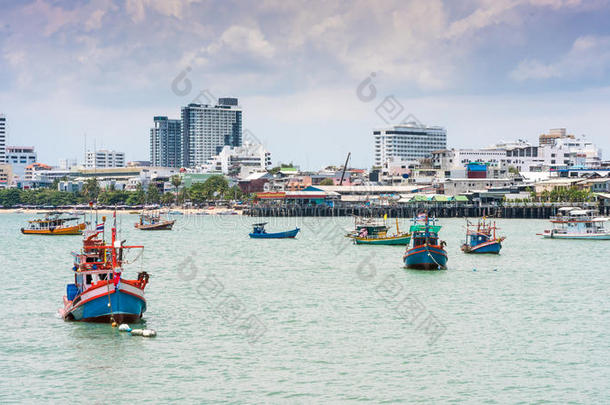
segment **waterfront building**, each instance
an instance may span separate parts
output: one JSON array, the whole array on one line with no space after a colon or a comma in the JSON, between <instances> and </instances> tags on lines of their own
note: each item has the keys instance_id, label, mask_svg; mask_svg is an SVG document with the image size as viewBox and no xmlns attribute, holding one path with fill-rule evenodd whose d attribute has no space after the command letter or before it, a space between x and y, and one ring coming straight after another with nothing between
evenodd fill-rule
<instances>
[{"instance_id":1,"label":"waterfront building","mask_svg":"<svg viewBox=\"0 0 610 405\"><path fill-rule=\"evenodd\" d=\"M212 156L219 154L225 146L237 147L242 146L242 111L239 107L237 98L221 98L217 105L197 104L192 103L182 108L181 115L182 126L181 130L182 154L182 167L188 167L204 166Z\"/></svg>"},{"instance_id":2,"label":"waterfront building","mask_svg":"<svg viewBox=\"0 0 610 405\"><path fill-rule=\"evenodd\" d=\"M85 161L85 169L106 168L125 167L125 154L122 152L118 152L113 150L109 150L101 149L102 150L88 151L86 152Z\"/></svg>"},{"instance_id":3,"label":"waterfront building","mask_svg":"<svg viewBox=\"0 0 610 405\"><path fill-rule=\"evenodd\" d=\"M52 167L43 163L33 163L30 165L26 166L25 170L25 174L23 179L27 181L31 181L34 180L34 173L43 170L49 170L53 169Z\"/></svg>"},{"instance_id":4,"label":"waterfront building","mask_svg":"<svg viewBox=\"0 0 610 405\"><path fill-rule=\"evenodd\" d=\"M4 114L0 114L0 164L5 163L6 161L6 147L7 137L6 118Z\"/></svg>"},{"instance_id":5,"label":"waterfront building","mask_svg":"<svg viewBox=\"0 0 610 405\"><path fill-rule=\"evenodd\" d=\"M150 161L152 166L173 167L182 167L182 137L181 130L182 124L180 119L169 119L165 116L155 116L153 119L154 124L150 131Z\"/></svg>"},{"instance_id":6,"label":"waterfront building","mask_svg":"<svg viewBox=\"0 0 610 405\"><path fill-rule=\"evenodd\" d=\"M212 157L202 168L202 172L215 172L227 175L236 175L241 178L245 178L251 173L261 171L266 171L271 165L271 154L260 144L255 144L247 143L242 146L235 147L229 146L224 146L219 154Z\"/></svg>"},{"instance_id":7,"label":"waterfront building","mask_svg":"<svg viewBox=\"0 0 610 405\"><path fill-rule=\"evenodd\" d=\"M386 128L375 129L373 132L374 140L374 165L380 167L388 160L403 160L408 161L430 157L433 151L446 148L447 137L445 128L434 126L427 126L412 122L404 124L396 125Z\"/></svg>"},{"instance_id":8,"label":"waterfront building","mask_svg":"<svg viewBox=\"0 0 610 405\"><path fill-rule=\"evenodd\" d=\"M575 139L575 136L572 134L567 134L566 128L558 128L554 129L550 129L548 134L541 134L539 137L539 146L550 145L554 145L557 140L562 139Z\"/></svg>"},{"instance_id":9,"label":"waterfront building","mask_svg":"<svg viewBox=\"0 0 610 405\"><path fill-rule=\"evenodd\" d=\"M553 138L545 138L541 145L535 146L521 139L515 142L501 142L488 147L477 149L445 149L434 151L432 155L432 161L435 168L446 171L447 177L451 176L448 172L462 169L471 163L483 163L497 172L500 176L505 175L511 167L520 172L532 172L565 169L570 168L598 168L602 166L602 151L592 143L582 138L577 138L572 135L558 135Z\"/></svg>"},{"instance_id":10,"label":"waterfront building","mask_svg":"<svg viewBox=\"0 0 610 405\"><path fill-rule=\"evenodd\" d=\"M11 186L13 180L12 167L10 164L0 163L0 189L7 188Z\"/></svg>"},{"instance_id":11,"label":"waterfront building","mask_svg":"<svg viewBox=\"0 0 610 405\"><path fill-rule=\"evenodd\" d=\"M37 162L37 155L33 147L17 146L6 146L6 163L11 164L14 178L16 181L25 180L25 168L30 165Z\"/></svg>"}]
</instances>

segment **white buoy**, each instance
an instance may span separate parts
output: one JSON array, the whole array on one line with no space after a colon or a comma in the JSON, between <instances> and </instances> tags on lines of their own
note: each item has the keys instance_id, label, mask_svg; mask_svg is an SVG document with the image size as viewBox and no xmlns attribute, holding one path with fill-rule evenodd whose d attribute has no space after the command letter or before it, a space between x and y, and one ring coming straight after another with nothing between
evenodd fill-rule
<instances>
[{"instance_id":1,"label":"white buoy","mask_svg":"<svg viewBox=\"0 0 610 405\"><path fill-rule=\"evenodd\" d=\"M133 336L142 336L143 334L143 330L141 329L134 329L130 331L130 334Z\"/></svg>"},{"instance_id":2,"label":"white buoy","mask_svg":"<svg viewBox=\"0 0 610 405\"><path fill-rule=\"evenodd\" d=\"M131 331L131 329L128 324L124 324L124 323L119 326L118 330L122 332L127 332Z\"/></svg>"},{"instance_id":3,"label":"white buoy","mask_svg":"<svg viewBox=\"0 0 610 405\"><path fill-rule=\"evenodd\" d=\"M155 337L156 335L156 331L147 329L144 329L142 335L144 337Z\"/></svg>"}]
</instances>

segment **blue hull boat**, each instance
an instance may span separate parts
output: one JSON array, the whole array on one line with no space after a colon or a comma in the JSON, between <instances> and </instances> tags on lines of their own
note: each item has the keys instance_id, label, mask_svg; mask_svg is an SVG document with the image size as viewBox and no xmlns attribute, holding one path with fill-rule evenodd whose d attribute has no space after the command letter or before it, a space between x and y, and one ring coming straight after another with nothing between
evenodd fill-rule
<instances>
[{"instance_id":1,"label":"blue hull boat","mask_svg":"<svg viewBox=\"0 0 610 405\"><path fill-rule=\"evenodd\" d=\"M464 253L483 254L499 254L502 247L502 243L505 239L505 237L497 237L496 232L497 228L495 223L487 222L484 217L483 220L479 220L478 224L474 225L467 221L466 241L461 248Z\"/></svg>"},{"instance_id":2,"label":"blue hull boat","mask_svg":"<svg viewBox=\"0 0 610 405\"><path fill-rule=\"evenodd\" d=\"M462 249L465 253L491 254L499 254L502 246L500 241L496 240L496 241L487 242L483 243L473 246L464 245Z\"/></svg>"},{"instance_id":3,"label":"blue hull boat","mask_svg":"<svg viewBox=\"0 0 610 405\"><path fill-rule=\"evenodd\" d=\"M249 234L250 238L271 239L294 238L295 238L300 230L301 229L297 228L296 229L288 231L273 233L268 233L264 231L262 232L252 232Z\"/></svg>"},{"instance_id":4,"label":"blue hull boat","mask_svg":"<svg viewBox=\"0 0 610 405\"><path fill-rule=\"evenodd\" d=\"M131 323L139 321L146 310L146 301L143 295L143 290L124 281L115 288L110 281L109 286L104 285L76 296L71 302L66 302L66 306L64 314L64 319L69 320L91 322L108 322L112 319L119 323L129 322Z\"/></svg>"},{"instance_id":5,"label":"blue hull boat","mask_svg":"<svg viewBox=\"0 0 610 405\"><path fill-rule=\"evenodd\" d=\"M446 269L447 265L448 257L445 251L439 246L423 245L407 250L404 259L405 265L407 268L424 270L435 270Z\"/></svg>"},{"instance_id":6,"label":"blue hull boat","mask_svg":"<svg viewBox=\"0 0 610 405\"><path fill-rule=\"evenodd\" d=\"M406 267L411 269L426 270L434 270L447 269L448 253L444 250L445 242L439 240L438 232L442 228L436 224L436 219L429 218L427 214L421 214L413 220L413 225L411 226L412 236L412 247L407 249L403 258ZM421 221L423 224L417 223Z\"/></svg>"}]
</instances>

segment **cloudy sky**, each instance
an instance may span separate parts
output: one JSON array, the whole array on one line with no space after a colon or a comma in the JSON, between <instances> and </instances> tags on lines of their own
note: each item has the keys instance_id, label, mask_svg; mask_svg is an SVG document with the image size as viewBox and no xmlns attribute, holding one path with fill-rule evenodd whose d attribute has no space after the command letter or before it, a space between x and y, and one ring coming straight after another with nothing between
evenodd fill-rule
<instances>
[{"instance_id":1,"label":"cloudy sky","mask_svg":"<svg viewBox=\"0 0 610 405\"><path fill-rule=\"evenodd\" d=\"M326 163L341 164L348 152L352 152L354 166L372 165L372 129L412 117L426 124L446 127L450 147L484 146L500 140L527 139L533 141L548 128L563 127L578 135L584 134L602 147L608 160L610 153L610 0L459 0L299 1L295 0L223 1L189 0L65 0L0 0L0 111L8 116L11 144L36 146L41 161L54 164L62 157L82 157L86 133L88 145L126 151L128 160L148 160L148 135L154 114L179 118L180 107L198 98L237 96L244 111L244 127L270 149L274 162L292 162L315 170Z\"/></svg>"}]
</instances>

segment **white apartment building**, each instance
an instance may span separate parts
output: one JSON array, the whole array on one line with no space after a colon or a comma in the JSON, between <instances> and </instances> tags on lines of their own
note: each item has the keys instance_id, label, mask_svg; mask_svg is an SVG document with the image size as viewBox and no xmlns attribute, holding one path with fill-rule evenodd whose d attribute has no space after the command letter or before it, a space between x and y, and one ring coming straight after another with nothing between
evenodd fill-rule
<instances>
[{"instance_id":1,"label":"white apartment building","mask_svg":"<svg viewBox=\"0 0 610 405\"><path fill-rule=\"evenodd\" d=\"M233 174L243 178L256 171L266 171L271 165L271 154L260 144L245 143L243 146L234 147L228 146L224 146L220 153L212 157L205 165L201 165L201 172L213 172L222 173L226 175Z\"/></svg>"},{"instance_id":2,"label":"white apartment building","mask_svg":"<svg viewBox=\"0 0 610 405\"><path fill-rule=\"evenodd\" d=\"M33 147L17 146L6 146L6 163L10 164L12 167L13 176L15 181L25 180L25 169L30 165L37 162L37 155Z\"/></svg>"},{"instance_id":3,"label":"white apartment building","mask_svg":"<svg viewBox=\"0 0 610 405\"><path fill-rule=\"evenodd\" d=\"M511 166L521 172L545 171L550 169L573 168L596 168L601 167L602 157L602 151L592 143L581 138L577 138L571 135L563 137L546 138L543 144L536 146L522 140L514 142L502 142L486 148L476 149L445 149L432 152L432 159L434 167L448 171L463 168L467 163L476 162L485 163L500 170L507 170Z\"/></svg>"},{"instance_id":4,"label":"white apartment building","mask_svg":"<svg viewBox=\"0 0 610 405\"><path fill-rule=\"evenodd\" d=\"M446 148L446 131L443 127L421 125L414 122L397 125L386 128L381 128L373 130L374 142L374 164L379 167L383 166L384 162L391 160L395 161L402 160L407 161L430 157L433 151Z\"/></svg>"},{"instance_id":5,"label":"white apartment building","mask_svg":"<svg viewBox=\"0 0 610 405\"><path fill-rule=\"evenodd\" d=\"M220 153L225 146L238 147L242 145L242 111L236 98L220 98L217 105L197 104L193 103L181 108L181 127L182 167L194 167L205 165L209 159Z\"/></svg>"},{"instance_id":6,"label":"white apartment building","mask_svg":"<svg viewBox=\"0 0 610 405\"><path fill-rule=\"evenodd\" d=\"M125 167L125 154L122 152L118 152L111 150L99 150L95 151L87 151L85 158L85 169L106 168Z\"/></svg>"},{"instance_id":7,"label":"white apartment building","mask_svg":"<svg viewBox=\"0 0 610 405\"><path fill-rule=\"evenodd\" d=\"M4 114L0 114L0 164L5 163L6 161L6 149L7 135L6 118Z\"/></svg>"}]
</instances>

